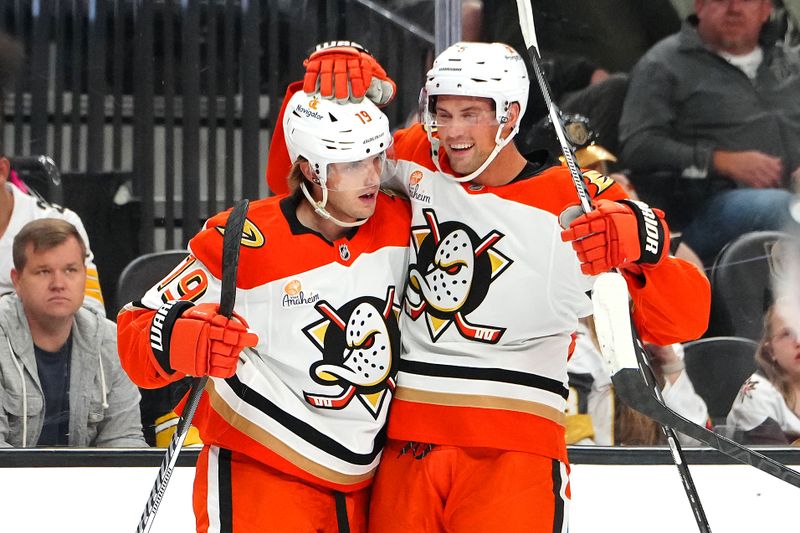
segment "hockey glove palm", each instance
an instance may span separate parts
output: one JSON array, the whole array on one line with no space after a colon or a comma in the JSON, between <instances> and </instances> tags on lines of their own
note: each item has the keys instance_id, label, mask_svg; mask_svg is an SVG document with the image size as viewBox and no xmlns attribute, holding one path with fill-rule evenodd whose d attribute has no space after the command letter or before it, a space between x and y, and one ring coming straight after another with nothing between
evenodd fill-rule
<instances>
[{"instance_id":1,"label":"hockey glove palm","mask_svg":"<svg viewBox=\"0 0 800 533\"><path fill-rule=\"evenodd\" d=\"M304 92L309 93L319 92L323 98L335 98L340 104L347 101L360 102L365 96L378 106L384 106L392 100L396 93L396 86L373 56L356 43L348 41L336 41L317 45L316 50L303 62L306 69L303 88Z\"/></svg>"},{"instance_id":2,"label":"hockey glove palm","mask_svg":"<svg viewBox=\"0 0 800 533\"><path fill-rule=\"evenodd\" d=\"M246 322L236 314L230 319L218 313L219 304L205 303L188 308L174 321L169 341L169 365L172 370L193 376L231 377L235 372L240 352L246 347L254 347L259 340L256 334L248 332Z\"/></svg>"},{"instance_id":3,"label":"hockey glove palm","mask_svg":"<svg viewBox=\"0 0 800 533\"><path fill-rule=\"evenodd\" d=\"M644 203L627 200L616 202L601 199L597 201L595 210L576 218L561 234L563 242L571 241L581 263L582 273L589 275L596 275L617 267L624 268L632 263L643 265L657 265L669 252L669 230L664 219L663 211L652 209Z\"/></svg>"}]
</instances>

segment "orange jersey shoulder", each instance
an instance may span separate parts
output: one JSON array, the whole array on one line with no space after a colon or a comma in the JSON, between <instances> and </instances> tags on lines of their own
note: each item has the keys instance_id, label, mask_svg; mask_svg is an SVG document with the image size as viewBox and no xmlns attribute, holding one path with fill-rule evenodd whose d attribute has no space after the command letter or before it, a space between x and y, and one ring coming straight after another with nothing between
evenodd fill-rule
<instances>
[{"instance_id":1,"label":"orange jersey shoulder","mask_svg":"<svg viewBox=\"0 0 800 533\"><path fill-rule=\"evenodd\" d=\"M557 216L570 206L579 206L579 198L577 190L569 169L564 166L552 166L531 177L501 187L493 188L492 192L498 196L509 200L533 206L547 211ZM619 184L609 177L592 170L583 171L583 180L590 199L601 199L618 200L627 198L627 195Z\"/></svg>"},{"instance_id":2,"label":"orange jersey shoulder","mask_svg":"<svg viewBox=\"0 0 800 533\"><path fill-rule=\"evenodd\" d=\"M242 236L237 287L245 289L254 288L270 281L322 266L330 262L330 255L318 251L326 251L331 245L324 242L318 234L310 231L295 232L283 211L281 203L288 197L284 195L251 202ZM408 247L410 227L410 206L407 200L380 192L378 196L375 212L348 243L353 253L369 253L385 246ZM189 246L193 255L206 266L213 276L220 278L222 270L222 237L230 209L209 219L203 230L192 239Z\"/></svg>"}]
</instances>

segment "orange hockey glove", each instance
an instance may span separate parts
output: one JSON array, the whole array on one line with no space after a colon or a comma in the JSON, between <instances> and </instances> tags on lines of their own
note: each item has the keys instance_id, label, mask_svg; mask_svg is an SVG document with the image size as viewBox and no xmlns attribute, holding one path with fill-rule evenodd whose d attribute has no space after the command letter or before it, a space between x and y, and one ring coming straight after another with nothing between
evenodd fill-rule
<instances>
[{"instance_id":1,"label":"orange hockey glove","mask_svg":"<svg viewBox=\"0 0 800 533\"><path fill-rule=\"evenodd\" d=\"M664 219L664 213L657 209L652 209L644 203L627 200L617 202L601 199L596 202L596 209L575 219L561 234L563 242L571 241L581 263L582 273L589 275L596 275L617 267L624 268L632 263L643 265L657 265L669 252L669 230Z\"/></svg>"},{"instance_id":2,"label":"orange hockey glove","mask_svg":"<svg viewBox=\"0 0 800 533\"><path fill-rule=\"evenodd\" d=\"M258 341L258 336L247 331L247 323L236 314L230 319L218 313L218 304L207 303L196 305L183 301L167 303L158 310L151 325L150 334L151 347L158 362L166 374L171 375L177 372L194 376L202 376L206 375L223 378L231 377L235 372L240 352L246 347L254 347Z\"/></svg>"},{"instance_id":3,"label":"orange hockey glove","mask_svg":"<svg viewBox=\"0 0 800 533\"><path fill-rule=\"evenodd\" d=\"M319 92L323 98L334 98L341 103L349 100L355 102L361 101L365 96L378 106L384 106L392 100L396 93L396 86L373 56L358 44L350 41L333 41L317 45L315 51L303 62L306 69L303 88L304 92L309 93Z\"/></svg>"}]
</instances>

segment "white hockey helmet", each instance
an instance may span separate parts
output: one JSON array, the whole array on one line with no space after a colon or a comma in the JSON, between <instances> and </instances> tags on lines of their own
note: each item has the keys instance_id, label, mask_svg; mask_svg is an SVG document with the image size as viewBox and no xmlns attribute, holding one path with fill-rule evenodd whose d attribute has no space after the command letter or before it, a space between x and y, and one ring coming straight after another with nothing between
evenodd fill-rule
<instances>
[{"instance_id":1,"label":"white hockey helmet","mask_svg":"<svg viewBox=\"0 0 800 533\"><path fill-rule=\"evenodd\" d=\"M459 42L449 47L436 58L432 67L428 72L423 95L423 118L427 127L432 146L432 157L438 168L439 140L432 135L435 130L435 97L442 95L454 95L479 97L491 99L495 105L495 117L499 125L496 137L496 148L480 168L471 174L458 179L458 181L469 181L482 172L500 150L518 133L521 120L526 110L529 92L530 82L527 69L521 56L511 46L501 43ZM502 137L503 126L507 121L507 113L513 102L518 102L520 109L518 119L513 129L506 138Z\"/></svg>"},{"instance_id":2,"label":"white hockey helmet","mask_svg":"<svg viewBox=\"0 0 800 533\"><path fill-rule=\"evenodd\" d=\"M319 215L345 227L357 226L364 223L366 219L351 223L338 221L324 209L327 203L329 164L356 162L375 156L385 157L386 152L393 143L388 118L367 98L358 103L347 102L342 103L297 91L291 98L285 109L283 121L285 143L292 163L297 162L301 156L308 161L310 170L316 175L315 182L322 188L322 201L315 201L303 181L300 186L303 193Z\"/></svg>"},{"instance_id":3,"label":"white hockey helmet","mask_svg":"<svg viewBox=\"0 0 800 533\"><path fill-rule=\"evenodd\" d=\"M347 102L340 104L335 101L299 91L291 97L285 111L283 122L285 141L289 155L293 163L301 156L307 160L324 187L327 177L328 165L332 163L353 162L383 153L392 145L392 138L388 119L381 110L366 98L358 103Z\"/></svg>"}]
</instances>

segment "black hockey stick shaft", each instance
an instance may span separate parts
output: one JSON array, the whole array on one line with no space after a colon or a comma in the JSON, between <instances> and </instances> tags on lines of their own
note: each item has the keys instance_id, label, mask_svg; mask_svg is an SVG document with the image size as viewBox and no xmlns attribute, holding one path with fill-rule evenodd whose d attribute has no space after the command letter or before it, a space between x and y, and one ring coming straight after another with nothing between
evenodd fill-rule
<instances>
[{"instance_id":1,"label":"black hockey stick shaft","mask_svg":"<svg viewBox=\"0 0 800 533\"><path fill-rule=\"evenodd\" d=\"M578 195L581 207L584 213L588 213L593 209L582 174L576 162L573 148L566 136L560 113L552 98L552 93L542 67L535 30L531 0L517 0L520 27L532 63L533 69L564 157ZM662 428L667 438L677 468L700 532L705 533L710 533L710 528L692 478L676 436L670 427L662 424Z\"/></svg>"},{"instance_id":2,"label":"black hockey stick shaft","mask_svg":"<svg viewBox=\"0 0 800 533\"><path fill-rule=\"evenodd\" d=\"M677 468L698 527L703 533L711 530L687 463L685 459L677 433L669 424L659 423L671 452L673 461ZM638 348L637 355L645 381L658 401L664 404L664 400L652 369L649 358L643 348L640 340L631 320L631 325L635 343Z\"/></svg>"},{"instance_id":3,"label":"black hockey stick shaft","mask_svg":"<svg viewBox=\"0 0 800 533\"><path fill-rule=\"evenodd\" d=\"M623 294L626 283L618 274L601 274L595 282L593 298L597 336L603 353L606 357L612 370L612 381L618 398L637 411L660 423L671 427L689 437L704 443L737 461L757 468L795 486L800 487L800 473L778 462L707 429L677 414L656 397L654 391L645 380L645 373L640 366L645 359L632 331L633 323L629 314L627 294Z\"/></svg>"},{"instance_id":4,"label":"black hockey stick shaft","mask_svg":"<svg viewBox=\"0 0 800 533\"><path fill-rule=\"evenodd\" d=\"M154 484L137 528L137 533L145 533L150 531L173 471L208 379L208 375L194 379L183 411L175 432L163 460ZM249 202L246 198L237 202L227 220L223 240L221 287L219 313L229 318L232 316L236 297L236 283L240 245Z\"/></svg>"},{"instance_id":5,"label":"black hockey stick shaft","mask_svg":"<svg viewBox=\"0 0 800 533\"><path fill-rule=\"evenodd\" d=\"M658 400L651 391L641 385L641 370L634 368L622 368L611 377L618 397L635 410L694 439L704 443L737 461L754 467L778 478L800 489L800 473L779 462L692 422L673 411Z\"/></svg>"}]
</instances>

